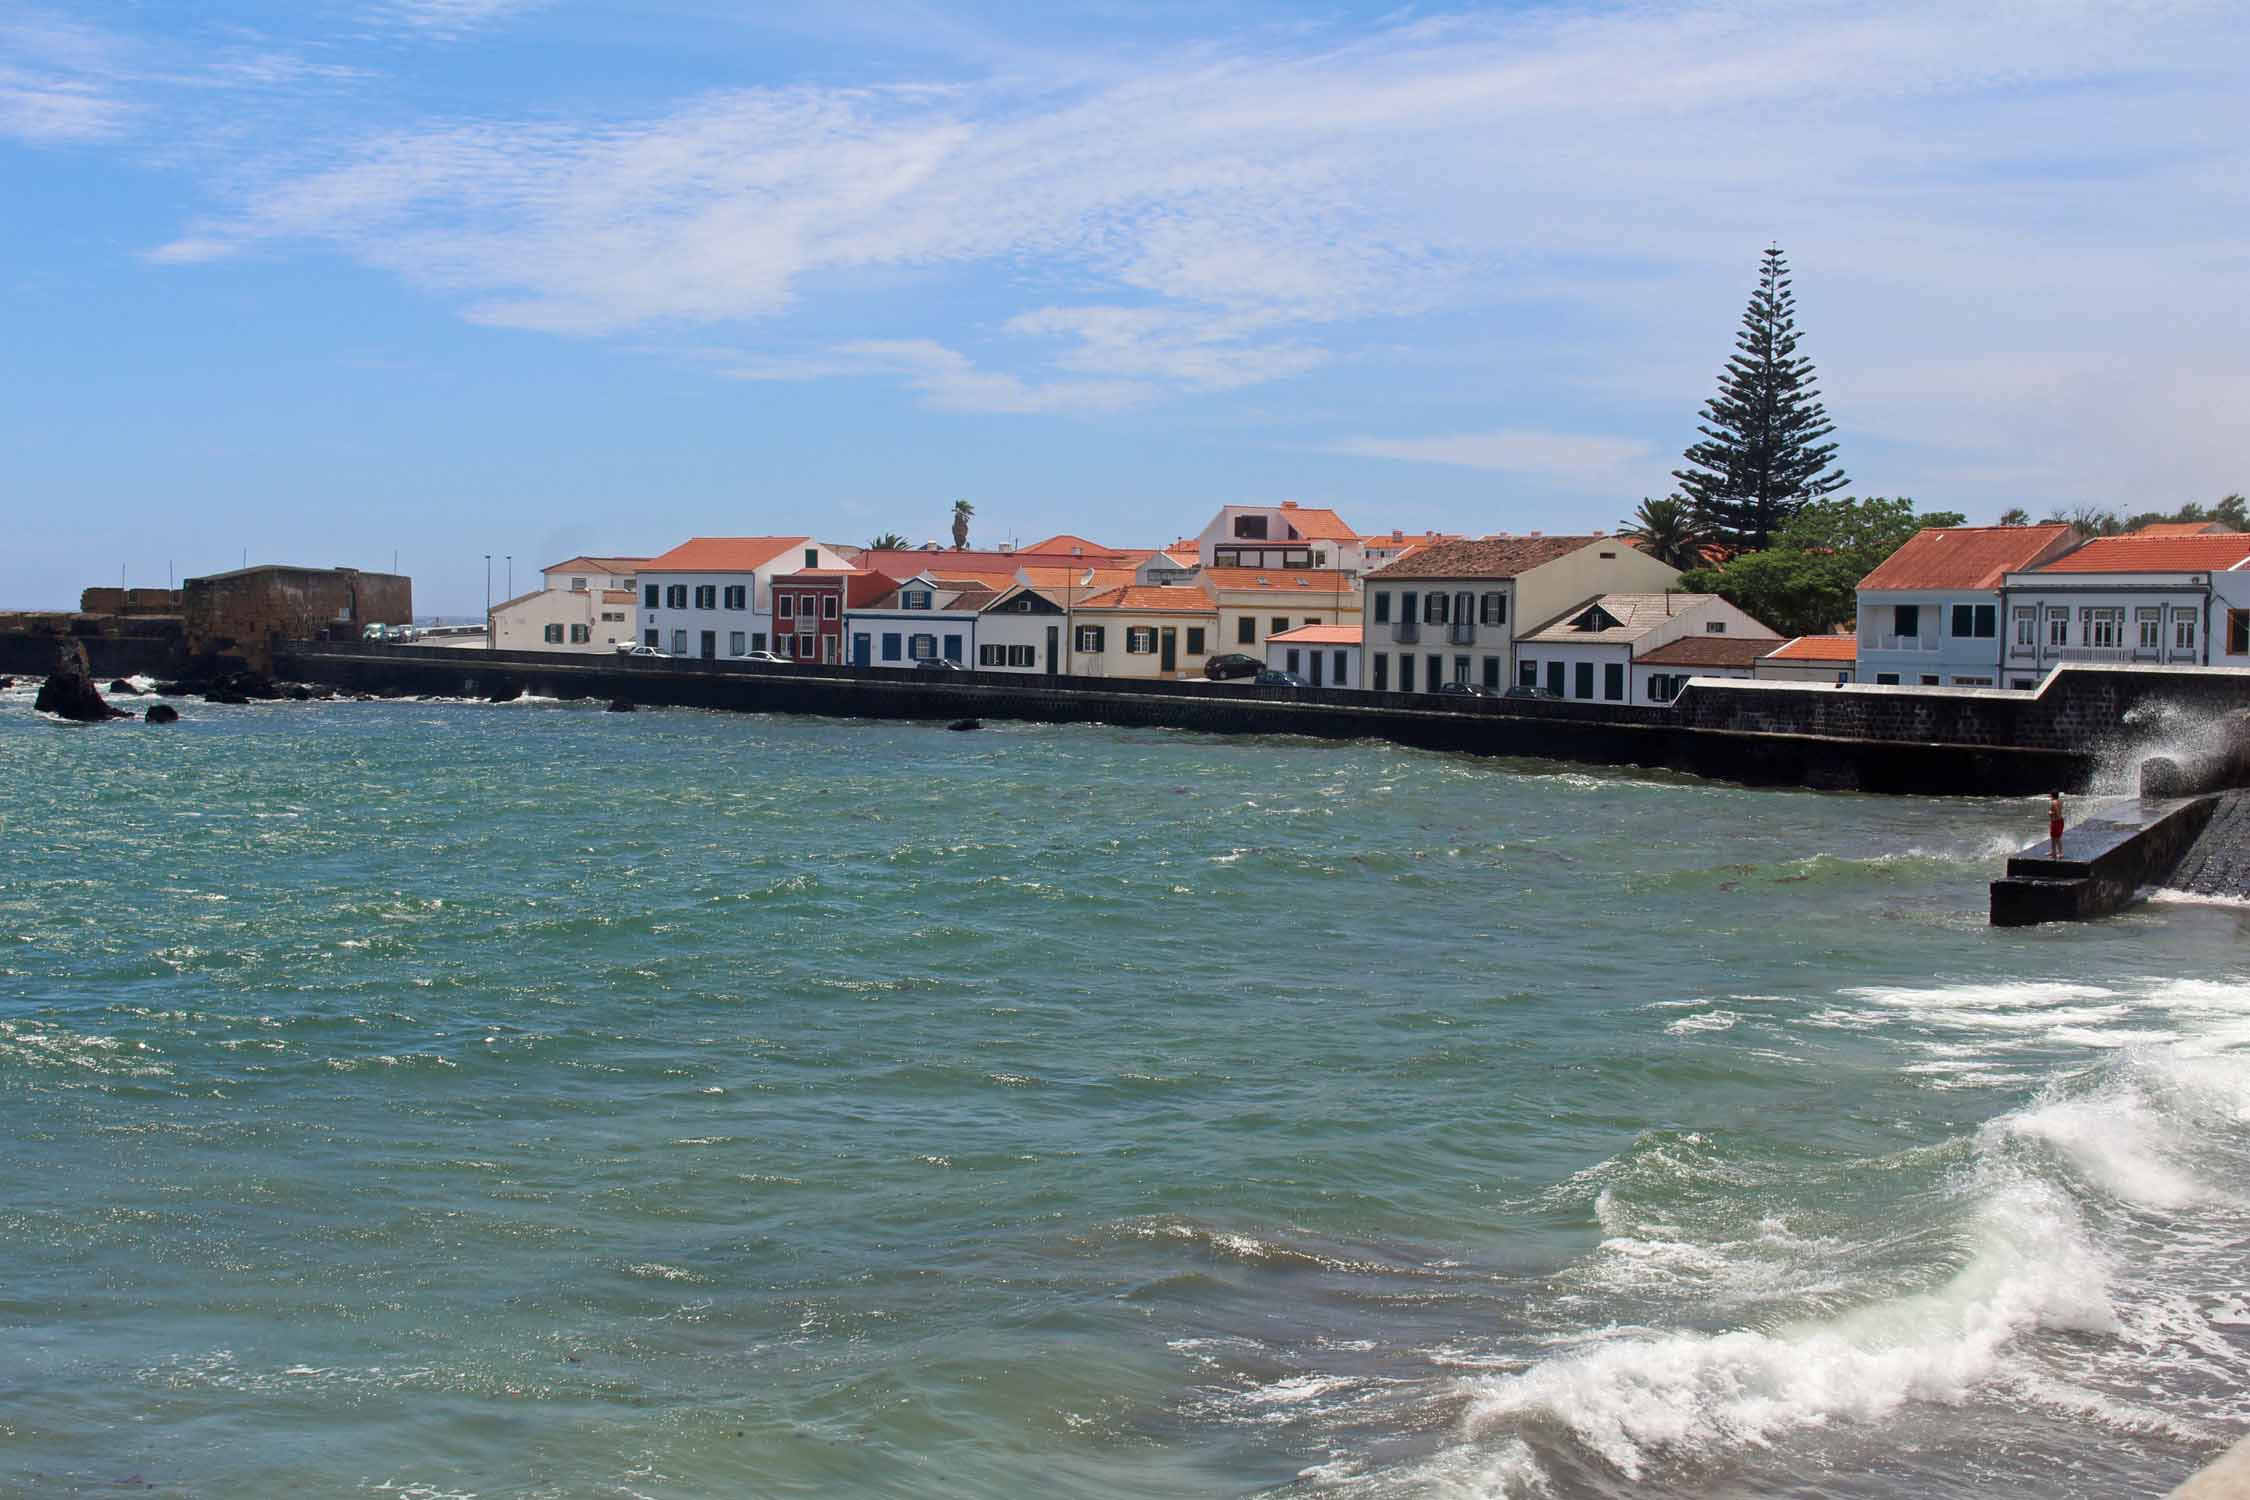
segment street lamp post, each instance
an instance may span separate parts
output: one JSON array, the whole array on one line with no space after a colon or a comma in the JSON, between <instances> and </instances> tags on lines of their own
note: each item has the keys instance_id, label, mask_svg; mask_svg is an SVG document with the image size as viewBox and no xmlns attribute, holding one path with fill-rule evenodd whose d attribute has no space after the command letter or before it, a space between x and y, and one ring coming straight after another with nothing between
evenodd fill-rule
<instances>
[{"instance_id":1,"label":"street lamp post","mask_svg":"<svg viewBox=\"0 0 2250 1500\"><path fill-rule=\"evenodd\" d=\"M485 602L487 645L488 652L495 648L492 614L491 581L491 554L484 554L485 572Z\"/></svg>"}]
</instances>

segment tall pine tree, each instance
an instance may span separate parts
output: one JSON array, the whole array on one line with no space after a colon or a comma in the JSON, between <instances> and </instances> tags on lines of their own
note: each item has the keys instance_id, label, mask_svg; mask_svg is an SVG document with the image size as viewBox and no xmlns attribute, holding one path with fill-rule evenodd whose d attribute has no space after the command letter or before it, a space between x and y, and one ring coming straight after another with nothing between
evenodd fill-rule
<instances>
[{"instance_id":1,"label":"tall pine tree","mask_svg":"<svg viewBox=\"0 0 2250 1500\"><path fill-rule=\"evenodd\" d=\"M1732 357L1720 378L1718 394L1705 405L1699 430L1705 439L1684 452L1685 468L1674 473L1704 530L1716 540L1740 550L1761 550L1804 503L1848 484L1843 471L1830 467L1837 444L1821 441L1834 431L1818 398L1811 360L1796 358L1795 308L1785 261L1778 246L1768 246Z\"/></svg>"}]
</instances>

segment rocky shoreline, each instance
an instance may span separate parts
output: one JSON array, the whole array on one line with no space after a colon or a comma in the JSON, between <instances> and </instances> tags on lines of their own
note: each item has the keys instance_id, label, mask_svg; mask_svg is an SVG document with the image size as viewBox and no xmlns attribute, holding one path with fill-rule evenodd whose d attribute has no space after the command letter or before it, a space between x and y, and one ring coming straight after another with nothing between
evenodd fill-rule
<instances>
[{"instance_id":1,"label":"rocky shoreline","mask_svg":"<svg viewBox=\"0 0 2250 1500\"><path fill-rule=\"evenodd\" d=\"M99 723L138 717L154 725L178 722L181 713L170 702L151 703L139 717L109 701L115 697L147 697L172 700L193 699L220 706L248 706L263 702L305 702L347 699L371 702L378 694L340 693L332 687L275 679L263 673L245 669L177 679L155 680L146 689L127 678L114 679L104 690L89 673L83 647L72 641L63 647L55 670L39 682L33 709L70 722ZM0 689L17 686L17 678L0 679Z\"/></svg>"}]
</instances>

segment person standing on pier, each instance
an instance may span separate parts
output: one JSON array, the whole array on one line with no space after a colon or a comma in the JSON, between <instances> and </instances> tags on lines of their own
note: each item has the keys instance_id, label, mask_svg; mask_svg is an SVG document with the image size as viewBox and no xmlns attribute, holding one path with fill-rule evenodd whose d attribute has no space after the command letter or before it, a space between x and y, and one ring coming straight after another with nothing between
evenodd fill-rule
<instances>
[{"instance_id":1,"label":"person standing on pier","mask_svg":"<svg viewBox=\"0 0 2250 1500\"><path fill-rule=\"evenodd\" d=\"M2064 827L2064 815L2061 797L2058 791L2051 793L2049 807L2050 859L2062 859L2062 842Z\"/></svg>"}]
</instances>

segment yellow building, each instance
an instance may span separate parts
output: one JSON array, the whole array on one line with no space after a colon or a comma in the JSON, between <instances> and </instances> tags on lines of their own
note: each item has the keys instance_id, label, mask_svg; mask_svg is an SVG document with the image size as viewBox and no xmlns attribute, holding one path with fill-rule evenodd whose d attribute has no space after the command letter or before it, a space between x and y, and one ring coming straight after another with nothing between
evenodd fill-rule
<instances>
[{"instance_id":1,"label":"yellow building","mask_svg":"<svg viewBox=\"0 0 2250 1500\"><path fill-rule=\"evenodd\" d=\"M1219 611L1206 590L1192 585L1152 586L1127 585L1096 594L1072 604L1064 675L1146 678L1188 678L1201 676L1207 657L1226 648L1219 644Z\"/></svg>"},{"instance_id":2,"label":"yellow building","mask_svg":"<svg viewBox=\"0 0 2250 1500\"><path fill-rule=\"evenodd\" d=\"M1206 567L1196 577L1220 613L1214 652L1239 652L1263 658L1269 636L1308 625L1359 625L1362 603L1354 576L1335 569L1298 570Z\"/></svg>"}]
</instances>

